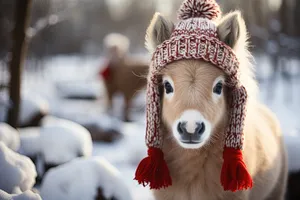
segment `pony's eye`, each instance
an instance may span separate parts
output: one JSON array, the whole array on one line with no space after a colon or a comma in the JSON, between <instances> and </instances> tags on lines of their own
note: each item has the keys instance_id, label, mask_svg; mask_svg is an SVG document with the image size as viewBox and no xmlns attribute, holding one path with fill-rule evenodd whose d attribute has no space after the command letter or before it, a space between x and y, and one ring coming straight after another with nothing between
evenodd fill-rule
<instances>
[{"instance_id":1,"label":"pony's eye","mask_svg":"<svg viewBox=\"0 0 300 200\"><path fill-rule=\"evenodd\" d=\"M223 85L221 82L219 82L214 86L213 91L214 93L220 95L222 93Z\"/></svg>"},{"instance_id":2,"label":"pony's eye","mask_svg":"<svg viewBox=\"0 0 300 200\"><path fill-rule=\"evenodd\" d=\"M166 94L173 93L173 91L174 91L172 86L171 85L167 80L164 84L165 89L166 93Z\"/></svg>"}]
</instances>

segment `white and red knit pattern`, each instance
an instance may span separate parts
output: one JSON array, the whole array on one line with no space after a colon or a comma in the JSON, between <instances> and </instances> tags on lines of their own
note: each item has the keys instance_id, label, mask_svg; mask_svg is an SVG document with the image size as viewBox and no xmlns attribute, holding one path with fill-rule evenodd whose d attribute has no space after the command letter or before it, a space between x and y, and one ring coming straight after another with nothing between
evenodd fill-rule
<instances>
[{"instance_id":1,"label":"white and red knit pattern","mask_svg":"<svg viewBox=\"0 0 300 200\"><path fill-rule=\"evenodd\" d=\"M214 1L216 0L186 0L181 6L179 10L178 17L179 19L183 20L191 18L195 18L199 17L208 19L213 20L217 18L218 18L221 13L221 11L219 5Z\"/></svg>"},{"instance_id":2,"label":"white and red knit pattern","mask_svg":"<svg viewBox=\"0 0 300 200\"><path fill-rule=\"evenodd\" d=\"M245 116L245 106L247 98L247 94L244 87L240 86L238 74L239 70L239 63L235 54L231 48L217 38L217 30L215 25L211 20L200 18L194 18L182 21L177 25L170 39L165 41L160 45L157 48L152 57L152 63L150 71L150 78L148 82L147 97L147 119L146 144L150 147L161 147L162 143L162 135L159 131L160 119L160 109L161 109L159 96L157 74L168 64L174 61L184 59L200 59L211 63L223 70L227 75L227 86L232 88L233 98L229 126L225 138L225 146L238 149L242 149L243 143L243 120Z\"/></svg>"},{"instance_id":3,"label":"white and red knit pattern","mask_svg":"<svg viewBox=\"0 0 300 200\"><path fill-rule=\"evenodd\" d=\"M185 20L179 22L173 32L171 36L171 38L173 38L177 36L188 35L194 35L192 34L201 35L206 35L212 37L217 37L217 32L215 24L211 21L207 19L203 18L193 18Z\"/></svg>"}]
</instances>

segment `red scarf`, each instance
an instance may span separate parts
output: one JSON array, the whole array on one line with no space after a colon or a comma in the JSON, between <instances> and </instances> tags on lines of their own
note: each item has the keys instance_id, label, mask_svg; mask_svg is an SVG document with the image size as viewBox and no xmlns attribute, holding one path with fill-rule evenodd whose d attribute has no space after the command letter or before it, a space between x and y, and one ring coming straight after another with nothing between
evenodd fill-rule
<instances>
[{"instance_id":1,"label":"red scarf","mask_svg":"<svg viewBox=\"0 0 300 200\"><path fill-rule=\"evenodd\" d=\"M99 75L101 77L105 80L106 80L110 77L111 73L110 66L110 62L108 61L105 62L105 66L104 68L100 70Z\"/></svg>"}]
</instances>

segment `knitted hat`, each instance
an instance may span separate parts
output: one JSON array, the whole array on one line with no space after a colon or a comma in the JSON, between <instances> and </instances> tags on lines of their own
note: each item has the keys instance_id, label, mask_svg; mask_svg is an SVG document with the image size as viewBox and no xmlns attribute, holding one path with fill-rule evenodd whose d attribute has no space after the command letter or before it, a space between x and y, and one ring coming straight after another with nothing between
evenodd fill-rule
<instances>
[{"instance_id":1,"label":"knitted hat","mask_svg":"<svg viewBox=\"0 0 300 200\"><path fill-rule=\"evenodd\" d=\"M149 77L147 87L146 134L146 144L148 147L148 156L141 161L136 171L135 178L139 183L145 185L149 184L151 189L158 189L170 186L172 182L166 162L162 151L163 135L160 129L160 117L161 111L158 74L166 65L174 61L184 59L197 59L206 61L213 64L224 71L227 76L226 84L231 90L232 96L229 125L225 133L225 138L223 156L223 163L221 173L221 183L224 189L233 191L246 189L252 187L252 180L243 161L242 150L244 138L243 133L244 120L246 111L247 91L241 84L239 80L239 62L235 54L232 49L218 38L217 28L213 20L217 19L221 13L219 6L214 0L185 0L182 5L179 11L179 17L180 21L176 26L172 33L171 37L158 46L153 54L152 61L149 72Z\"/></svg>"}]
</instances>

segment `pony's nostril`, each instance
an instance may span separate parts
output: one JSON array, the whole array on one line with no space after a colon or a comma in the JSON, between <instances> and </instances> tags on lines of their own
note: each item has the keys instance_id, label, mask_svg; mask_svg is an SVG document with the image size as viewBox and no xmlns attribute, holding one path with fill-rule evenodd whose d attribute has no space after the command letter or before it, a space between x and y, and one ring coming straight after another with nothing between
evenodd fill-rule
<instances>
[{"instance_id":1,"label":"pony's nostril","mask_svg":"<svg viewBox=\"0 0 300 200\"><path fill-rule=\"evenodd\" d=\"M177 129L179 133L180 134L181 134L185 133L186 129L185 126L186 128L186 123L182 122L178 123Z\"/></svg>"},{"instance_id":2,"label":"pony's nostril","mask_svg":"<svg viewBox=\"0 0 300 200\"><path fill-rule=\"evenodd\" d=\"M202 121L202 123L196 123L197 125L197 129L196 127L195 133L200 135L204 133L205 129L205 125Z\"/></svg>"},{"instance_id":3,"label":"pony's nostril","mask_svg":"<svg viewBox=\"0 0 300 200\"><path fill-rule=\"evenodd\" d=\"M178 123L177 129L179 133L179 134L183 134L183 131L181 127L182 123L180 123L182 122Z\"/></svg>"}]
</instances>

